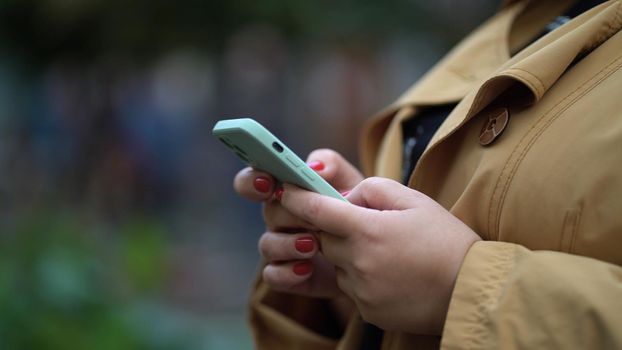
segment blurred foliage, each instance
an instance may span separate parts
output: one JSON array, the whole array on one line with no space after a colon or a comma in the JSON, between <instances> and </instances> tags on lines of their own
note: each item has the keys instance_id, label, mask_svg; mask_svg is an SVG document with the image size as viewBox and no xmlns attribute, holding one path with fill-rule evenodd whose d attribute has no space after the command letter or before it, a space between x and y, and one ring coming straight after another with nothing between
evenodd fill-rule
<instances>
[{"instance_id":1,"label":"blurred foliage","mask_svg":"<svg viewBox=\"0 0 622 350\"><path fill-rule=\"evenodd\" d=\"M104 239L93 234L89 227L77 221L76 217L65 212L44 210L32 212L17 222L15 229L4 228L0 240L0 346L4 349L129 349L146 348L155 349L178 348L184 341L175 337L159 344L153 342L153 335L144 332L145 325L134 322L128 302L137 296L155 294L167 277L163 266L167 257L166 243L157 222L146 220L128 223L122 231L121 239Z\"/></svg>"},{"instance_id":2,"label":"blurred foliage","mask_svg":"<svg viewBox=\"0 0 622 350\"><path fill-rule=\"evenodd\" d=\"M141 218L140 220L131 222L120 230L122 252L121 253L123 265L130 280L137 289L143 294L162 289L162 277L166 270L167 265L165 260L167 243L164 239L164 233L162 229L156 222Z\"/></svg>"},{"instance_id":3,"label":"blurred foliage","mask_svg":"<svg viewBox=\"0 0 622 350\"><path fill-rule=\"evenodd\" d=\"M284 0L186 0L181 3L164 0L95 0L85 1L63 0L3 0L0 4L0 43L36 63L46 62L52 57L70 57L77 60L87 60L103 53L129 55L135 58L147 59L175 47L190 46L212 51L220 51L231 35L249 23L269 23L280 30L287 38L296 39L315 37L323 41L338 41L343 42L379 40L400 31L412 32L438 25L433 20L436 16L430 16L429 7L421 6L421 2L409 0L362 1L346 0L323 1ZM448 36L458 38L465 29L458 27L442 28Z\"/></svg>"}]
</instances>

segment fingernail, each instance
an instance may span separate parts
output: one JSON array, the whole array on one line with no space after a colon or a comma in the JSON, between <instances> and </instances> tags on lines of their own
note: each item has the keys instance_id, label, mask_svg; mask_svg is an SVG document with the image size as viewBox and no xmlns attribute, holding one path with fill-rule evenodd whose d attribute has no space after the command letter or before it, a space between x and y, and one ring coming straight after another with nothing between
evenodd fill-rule
<instances>
[{"instance_id":1,"label":"fingernail","mask_svg":"<svg viewBox=\"0 0 622 350\"><path fill-rule=\"evenodd\" d=\"M295 246L296 250L302 253L308 253L314 250L314 240L310 238L300 238L295 241Z\"/></svg>"},{"instance_id":2,"label":"fingernail","mask_svg":"<svg viewBox=\"0 0 622 350\"><path fill-rule=\"evenodd\" d=\"M278 188L274 193L275 198L280 201L284 191L283 188Z\"/></svg>"},{"instance_id":3,"label":"fingernail","mask_svg":"<svg viewBox=\"0 0 622 350\"><path fill-rule=\"evenodd\" d=\"M253 184L254 187L258 192L265 193L269 192L271 187L271 183L269 179L265 177L258 177L254 179Z\"/></svg>"},{"instance_id":4,"label":"fingernail","mask_svg":"<svg viewBox=\"0 0 622 350\"><path fill-rule=\"evenodd\" d=\"M324 169L325 167L324 163L320 161L312 161L307 163L307 165L312 169L316 171L320 171Z\"/></svg>"},{"instance_id":5,"label":"fingernail","mask_svg":"<svg viewBox=\"0 0 622 350\"><path fill-rule=\"evenodd\" d=\"M351 191L349 190L339 193L344 197L348 195Z\"/></svg>"},{"instance_id":6,"label":"fingernail","mask_svg":"<svg viewBox=\"0 0 622 350\"><path fill-rule=\"evenodd\" d=\"M293 266L293 272L297 275L301 276L309 274L312 270L312 265L309 261L305 261L303 262L297 263L297 264Z\"/></svg>"}]
</instances>

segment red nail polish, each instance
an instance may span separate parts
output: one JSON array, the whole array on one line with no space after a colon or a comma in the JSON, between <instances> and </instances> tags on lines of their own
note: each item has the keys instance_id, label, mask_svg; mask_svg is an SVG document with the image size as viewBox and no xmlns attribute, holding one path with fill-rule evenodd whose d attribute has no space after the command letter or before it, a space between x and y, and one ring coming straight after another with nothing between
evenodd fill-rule
<instances>
[{"instance_id":1,"label":"red nail polish","mask_svg":"<svg viewBox=\"0 0 622 350\"><path fill-rule=\"evenodd\" d=\"M280 201L284 191L283 188L278 188L274 193L275 198Z\"/></svg>"},{"instance_id":2,"label":"red nail polish","mask_svg":"<svg viewBox=\"0 0 622 350\"><path fill-rule=\"evenodd\" d=\"M307 261L303 261L293 266L293 272L297 275L301 276L309 274L312 270L312 266L311 262Z\"/></svg>"},{"instance_id":3,"label":"red nail polish","mask_svg":"<svg viewBox=\"0 0 622 350\"><path fill-rule=\"evenodd\" d=\"M349 190L339 193L344 197L348 195L351 191Z\"/></svg>"},{"instance_id":4,"label":"red nail polish","mask_svg":"<svg viewBox=\"0 0 622 350\"><path fill-rule=\"evenodd\" d=\"M312 161L306 164L312 169L316 171L320 171L324 169L325 167L324 163L320 161Z\"/></svg>"},{"instance_id":5,"label":"red nail polish","mask_svg":"<svg viewBox=\"0 0 622 350\"><path fill-rule=\"evenodd\" d=\"M314 250L314 240L310 238L300 238L295 241L295 246L296 250L302 253L308 253Z\"/></svg>"},{"instance_id":6,"label":"red nail polish","mask_svg":"<svg viewBox=\"0 0 622 350\"><path fill-rule=\"evenodd\" d=\"M271 183L269 179L265 177L258 177L254 179L253 184L254 187L258 192L265 193L269 192L271 187Z\"/></svg>"}]
</instances>

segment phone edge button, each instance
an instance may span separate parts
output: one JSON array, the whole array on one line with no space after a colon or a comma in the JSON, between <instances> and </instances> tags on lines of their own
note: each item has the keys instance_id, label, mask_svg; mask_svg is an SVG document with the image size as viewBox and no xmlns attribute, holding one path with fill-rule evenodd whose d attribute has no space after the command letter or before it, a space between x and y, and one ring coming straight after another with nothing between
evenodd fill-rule
<instances>
[{"instance_id":1,"label":"phone edge button","mask_svg":"<svg viewBox=\"0 0 622 350\"><path fill-rule=\"evenodd\" d=\"M302 174L306 177L311 181L315 181L315 179L313 175L306 169L302 168L301 170Z\"/></svg>"},{"instance_id":2,"label":"phone edge button","mask_svg":"<svg viewBox=\"0 0 622 350\"><path fill-rule=\"evenodd\" d=\"M301 163L294 158L288 154L286 154L285 157L287 161L295 167L300 167Z\"/></svg>"}]
</instances>

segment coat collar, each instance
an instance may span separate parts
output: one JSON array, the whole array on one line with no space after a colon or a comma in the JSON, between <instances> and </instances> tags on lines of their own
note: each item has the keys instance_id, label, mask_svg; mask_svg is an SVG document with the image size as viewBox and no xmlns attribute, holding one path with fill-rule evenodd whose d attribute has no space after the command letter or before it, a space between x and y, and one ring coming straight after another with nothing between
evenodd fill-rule
<instances>
[{"instance_id":1,"label":"coat collar","mask_svg":"<svg viewBox=\"0 0 622 350\"><path fill-rule=\"evenodd\" d=\"M431 149L451 135L458 128L504 93L512 90L524 92L522 99L514 99L512 103L526 105L537 103L573 62L586 55L620 30L622 23L622 0L603 3L540 39L510 59L507 38L514 20L525 8L526 2L517 2L505 8L496 16L487 22L456 48L419 82L398 99L394 104L374 118L366 126L361 143L362 164L364 172L399 180L402 154L401 122L415 113L420 106L461 101L435 134L418 165L417 170ZM408 105L407 112L395 113ZM414 176L409 183L416 186Z\"/></svg>"},{"instance_id":2,"label":"coat collar","mask_svg":"<svg viewBox=\"0 0 622 350\"><path fill-rule=\"evenodd\" d=\"M503 9L496 15L479 27L476 31L457 46L422 78L391 105L368 121L364 127L360 145L361 163L365 173L397 179L400 177L401 147L401 122L415 113L420 106L433 105L456 102L461 99L479 82L508 60L509 54L507 39L512 24L517 15L525 8L525 2L520 2ZM406 112L396 113L406 107ZM376 163L376 159L381 159L381 163Z\"/></svg>"},{"instance_id":3,"label":"coat collar","mask_svg":"<svg viewBox=\"0 0 622 350\"><path fill-rule=\"evenodd\" d=\"M573 63L586 55L619 31L622 26L622 1L618 0L604 3L583 14L559 29L552 32L531 45L504 64L493 74L463 99L459 105L450 115L433 138L428 148L432 147L441 140L446 138L454 131L504 93L511 89L528 91L523 97L512 101L513 106L522 105L529 105L537 103L550 88Z\"/></svg>"},{"instance_id":4,"label":"coat collar","mask_svg":"<svg viewBox=\"0 0 622 350\"><path fill-rule=\"evenodd\" d=\"M421 188L421 168L425 168L426 160L433 152L435 148L469 120L502 96L514 96L510 99L501 101L507 107L528 106L538 102L572 64L588 54L622 29L622 0L617 0L604 3L586 12L562 27L541 38L511 59L464 98L447 118L436 133L419 161L408 185L415 188Z\"/></svg>"}]
</instances>

